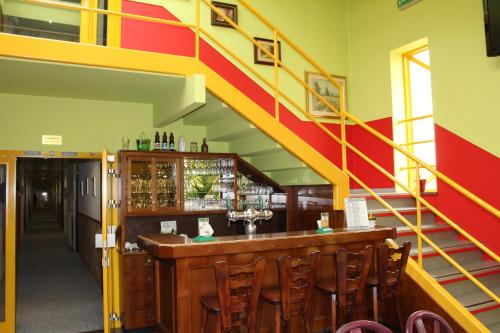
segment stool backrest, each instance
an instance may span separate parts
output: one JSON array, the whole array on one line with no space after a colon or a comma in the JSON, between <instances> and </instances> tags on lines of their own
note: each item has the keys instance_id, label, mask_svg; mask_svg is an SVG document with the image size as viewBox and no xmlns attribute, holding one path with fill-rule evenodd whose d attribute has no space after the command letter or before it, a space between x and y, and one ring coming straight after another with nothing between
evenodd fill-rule
<instances>
[{"instance_id":1,"label":"stool backrest","mask_svg":"<svg viewBox=\"0 0 500 333\"><path fill-rule=\"evenodd\" d=\"M397 249L391 248L386 244L381 244L377 246L378 264L377 270L378 278L379 298L382 300L391 297L398 297L399 295L401 283L401 278L406 268L407 263L411 246L411 242L406 242Z\"/></svg>"},{"instance_id":2,"label":"stool backrest","mask_svg":"<svg viewBox=\"0 0 500 333\"><path fill-rule=\"evenodd\" d=\"M362 303L365 292L366 284L373 252L373 248L371 245L367 245L359 252L350 252L343 248L338 249L336 253L336 273L337 295L337 300L339 308L343 308L354 305L359 305Z\"/></svg>"},{"instance_id":3,"label":"stool backrest","mask_svg":"<svg viewBox=\"0 0 500 333\"><path fill-rule=\"evenodd\" d=\"M293 258L289 255L285 256L281 256L278 260L280 285L281 291L282 315L285 320L289 320L292 315L301 314L304 318L308 318L313 315L313 296L317 272L319 268L320 258L320 251L314 251L308 256L301 258Z\"/></svg>"},{"instance_id":4,"label":"stool backrest","mask_svg":"<svg viewBox=\"0 0 500 333\"><path fill-rule=\"evenodd\" d=\"M369 330L370 332L381 333L393 333L390 329L383 325L377 322L366 320L360 320L347 323L340 327L335 333L361 333L365 330Z\"/></svg>"},{"instance_id":5,"label":"stool backrest","mask_svg":"<svg viewBox=\"0 0 500 333\"><path fill-rule=\"evenodd\" d=\"M446 320L436 314L432 312L423 310L419 310L410 315L407 320L405 332L408 333L418 332L419 333L428 333L425 326L424 320L432 322L433 333L441 333L441 328L445 328L443 332L449 333L453 333L453 330ZM416 330L413 329L416 328Z\"/></svg>"},{"instance_id":6,"label":"stool backrest","mask_svg":"<svg viewBox=\"0 0 500 333\"><path fill-rule=\"evenodd\" d=\"M265 260L259 257L249 264L241 266L229 266L226 261L215 262L216 281L219 303L221 312L222 328L226 331L234 327L238 327L244 324L248 327L255 327L256 323L256 311L264 274L265 264Z\"/></svg>"}]
</instances>

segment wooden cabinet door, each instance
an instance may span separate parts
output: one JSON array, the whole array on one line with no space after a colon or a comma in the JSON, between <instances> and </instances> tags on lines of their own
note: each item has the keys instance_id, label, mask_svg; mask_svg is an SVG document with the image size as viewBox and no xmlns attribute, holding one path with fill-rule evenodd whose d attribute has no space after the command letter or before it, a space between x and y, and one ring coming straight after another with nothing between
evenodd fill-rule
<instances>
[{"instance_id":1,"label":"wooden cabinet door","mask_svg":"<svg viewBox=\"0 0 500 333\"><path fill-rule=\"evenodd\" d=\"M155 211L180 211L181 207L181 199L183 196L181 192L182 188L181 183L181 167L179 158L155 158L153 178L154 179L153 186L153 196L154 200L153 205Z\"/></svg>"},{"instance_id":2,"label":"wooden cabinet door","mask_svg":"<svg viewBox=\"0 0 500 333\"><path fill-rule=\"evenodd\" d=\"M154 206L153 185L153 172L154 164L152 158L138 157L131 156L127 158L127 168L128 172L126 176L127 178L127 213L151 212Z\"/></svg>"}]
</instances>

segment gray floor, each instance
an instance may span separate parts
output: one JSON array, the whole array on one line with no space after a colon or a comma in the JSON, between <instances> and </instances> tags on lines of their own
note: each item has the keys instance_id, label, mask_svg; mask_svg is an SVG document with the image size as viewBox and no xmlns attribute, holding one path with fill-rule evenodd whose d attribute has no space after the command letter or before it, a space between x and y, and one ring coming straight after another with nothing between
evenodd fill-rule
<instances>
[{"instance_id":1,"label":"gray floor","mask_svg":"<svg viewBox=\"0 0 500 333\"><path fill-rule=\"evenodd\" d=\"M22 242L20 251L17 258L17 290L16 333L75 333L102 329L102 298L99 286L87 270L78 254L69 249L62 230L50 216L39 214L33 218Z\"/></svg>"}]
</instances>

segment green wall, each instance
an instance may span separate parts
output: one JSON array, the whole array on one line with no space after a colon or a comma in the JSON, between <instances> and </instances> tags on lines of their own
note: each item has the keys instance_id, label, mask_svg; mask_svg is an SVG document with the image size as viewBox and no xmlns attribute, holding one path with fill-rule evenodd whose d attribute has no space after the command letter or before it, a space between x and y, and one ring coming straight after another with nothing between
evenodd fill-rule
<instances>
[{"instance_id":1,"label":"green wall","mask_svg":"<svg viewBox=\"0 0 500 333\"><path fill-rule=\"evenodd\" d=\"M143 130L149 138L154 139L155 130L173 132L177 141L180 135L184 135L187 143L197 141L200 147L205 133L205 128L196 126L186 126L179 121L160 129L153 128L152 115L152 105L146 104L102 101L22 95L0 94L0 150L21 150L99 152L105 149L113 152L121 149L121 139L124 135L130 138L130 148L135 150L135 140ZM63 135L63 146L48 146L40 144L42 134ZM227 144L221 143L209 142L210 151L217 152L228 152Z\"/></svg>"},{"instance_id":2,"label":"green wall","mask_svg":"<svg viewBox=\"0 0 500 333\"><path fill-rule=\"evenodd\" d=\"M392 115L391 75L390 70L390 52L414 41L428 37L431 57L432 83L435 121L439 124L477 145L498 156L500 152L498 129L500 118L498 103L498 95L500 87L500 57L490 58L486 57L482 2L478 0L442 1L425 0L403 11L397 10L396 1L378 0L357 0L348 2L350 43L350 96L350 111L365 120L376 119Z\"/></svg>"},{"instance_id":3,"label":"green wall","mask_svg":"<svg viewBox=\"0 0 500 333\"><path fill-rule=\"evenodd\" d=\"M80 13L77 11L62 9L45 7L28 3L25 3L14 0L3 0L4 11L4 15L27 18L36 20L47 21L53 21L53 22L80 26ZM57 2L67 3L68 2L55 0Z\"/></svg>"},{"instance_id":4,"label":"green wall","mask_svg":"<svg viewBox=\"0 0 500 333\"><path fill-rule=\"evenodd\" d=\"M316 0L308 2L301 0L251 0L250 4L276 25L283 32L332 74L346 76L348 72L348 49L347 18L345 14L347 9L347 0ZM269 81L274 82L274 66L254 65L253 44L234 29L212 26L210 22L210 10L207 5L202 3L200 12L201 24L208 32L230 48L236 55L254 68ZM195 1L175 0L131 0L138 2L161 6L166 8L183 22L195 23ZM238 9L238 23L250 36L272 39L274 33L240 3ZM299 83L283 70L279 72L279 85L282 90L299 105L305 109L305 90ZM305 71L317 71L303 60L289 45L281 41L281 49L282 61L294 70L295 74L304 79ZM233 61L240 69L258 82L260 82L253 74L241 65ZM297 110L283 99L282 102L294 112L300 114ZM239 4L238 0L226 0L222 2ZM271 94L275 93L263 83L261 85ZM206 41L211 41L201 35ZM217 50L219 48L212 44Z\"/></svg>"}]
</instances>

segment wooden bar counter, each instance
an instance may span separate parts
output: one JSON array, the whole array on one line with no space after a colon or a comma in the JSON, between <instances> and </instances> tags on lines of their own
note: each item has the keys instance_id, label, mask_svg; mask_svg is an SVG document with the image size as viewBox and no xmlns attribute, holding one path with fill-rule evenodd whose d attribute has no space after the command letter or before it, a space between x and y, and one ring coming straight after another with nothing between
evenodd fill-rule
<instances>
[{"instance_id":1,"label":"wooden bar counter","mask_svg":"<svg viewBox=\"0 0 500 333\"><path fill-rule=\"evenodd\" d=\"M333 268L333 255L338 248L344 247L350 250L359 250L368 244L375 246L388 238L395 238L395 228L377 227L372 229L336 229L330 234L318 234L314 231L302 231L266 234L216 237L214 242L196 243L189 239L174 235L154 234L142 235L138 237L138 245L155 257L156 291L156 313L157 331L162 332L200 332L201 310L200 296L216 295L214 263L226 259L230 264L239 265L250 262L257 256L265 258L266 266L263 287L279 286L277 260L281 255L304 256L315 250L321 251L321 263L318 279L329 279ZM316 293L315 326L315 331L328 326L330 310L329 299ZM273 325L272 309L265 308L261 328L261 332L271 332ZM209 325L214 328L213 318Z\"/></svg>"}]
</instances>

